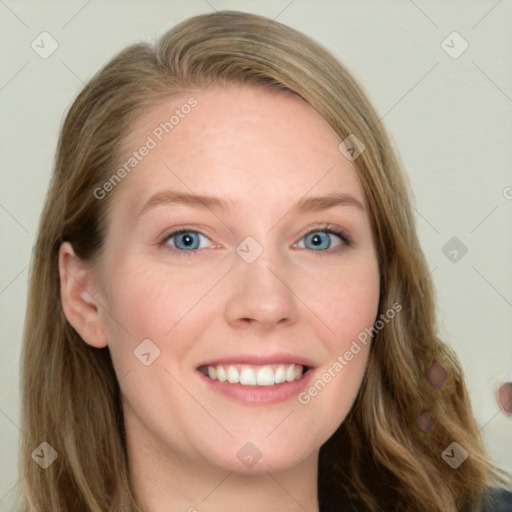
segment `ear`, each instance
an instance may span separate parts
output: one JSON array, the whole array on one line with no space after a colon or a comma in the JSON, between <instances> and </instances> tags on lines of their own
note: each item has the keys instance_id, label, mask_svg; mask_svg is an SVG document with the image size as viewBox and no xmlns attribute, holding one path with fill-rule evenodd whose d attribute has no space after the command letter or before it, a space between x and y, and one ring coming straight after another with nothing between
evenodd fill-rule
<instances>
[{"instance_id":1,"label":"ear","mask_svg":"<svg viewBox=\"0 0 512 512\"><path fill-rule=\"evenodd\" d=\"M95 282L95 275L92 267L75 255L72 245L68 242L63 242L60 247L59 255L60 294L64 313L68 321L87 344L97 348L107 347L108 341L100 320L99 308L103 307L94 298L98 293Z\"/></svg>"}]
</instances>

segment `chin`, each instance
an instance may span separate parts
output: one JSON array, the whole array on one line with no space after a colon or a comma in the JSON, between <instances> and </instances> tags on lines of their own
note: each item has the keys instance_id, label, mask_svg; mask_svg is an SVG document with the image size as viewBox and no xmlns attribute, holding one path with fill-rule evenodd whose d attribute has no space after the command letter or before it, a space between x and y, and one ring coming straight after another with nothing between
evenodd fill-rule
<instances>
[{"instance_id":1,"label":"chin","mask_svg":"<svg viewBox=\"0 0 512 512\"><path fill-rule=\"evenodd\" d=\"M247 436L244 441L230 439L229 446L225 446L219 454L209 454L208 458L216 465L228 471L246 475L263 475L269 473L283 472L294 468L313 456L317 456L321 445L320 441L317 445L305 446L303 436L298 438L297 442L287 442L285 435L281 436L271 434L266 440L263 436L258 439Z\"/></svg>"}]
</instances>

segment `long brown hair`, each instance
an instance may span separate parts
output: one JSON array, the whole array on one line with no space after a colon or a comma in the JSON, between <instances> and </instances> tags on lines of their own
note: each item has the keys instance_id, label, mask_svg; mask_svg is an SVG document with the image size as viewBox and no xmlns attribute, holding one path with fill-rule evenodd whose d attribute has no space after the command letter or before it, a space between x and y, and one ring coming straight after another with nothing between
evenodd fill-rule
<instances>
[{"instance_id":1,"label":"long brown hair","mask_svg":"<svg viewBox=\"0 0 512 512\"><path fill-rule=\"evenodd\" d=\"M119 386L108 348L96 349L83 342L64 316L60 298L58 252L61 242L70 240L78 257L94 263L103 246L106 214L116 190L100 201L92 192L103 185L122 160L123 143L133 123L146 109L179 92L201 89L213 83L257 84L294 91L322 115L342 140L354 133L367 148L354 162L367 198L378 253L381 278L380 314L399 302L404 310L374 335L367 372L357 399L345 421L321 449L319 471L319 498L321 507L330 499L356 509L379 510L454 511L477 502L488 485L509 485L506 474L491 464L486 455L464 383L463 372L454 353L436 335L435 306L432 282L416 233L409 186L385 130L360 86L329 52L298 31L260 16L230 10L187 19L165 34L156 44L134 44L117 55L89 81L69 110L61 131L52 178L42 214L32 266L22 356L22 438L19 467L21 482L20 512L42 511L132 512L140 510L130 488ZM59 454L57 460L45 470L33 462L31 452L45 441ZM469 458L455 471L440 456L454 440L466 450ZM434 386L426 374L433 361L447 374L443 386ZM419 428L418 415L432 422L429 428Z\"/></svg>"}]
</instances>

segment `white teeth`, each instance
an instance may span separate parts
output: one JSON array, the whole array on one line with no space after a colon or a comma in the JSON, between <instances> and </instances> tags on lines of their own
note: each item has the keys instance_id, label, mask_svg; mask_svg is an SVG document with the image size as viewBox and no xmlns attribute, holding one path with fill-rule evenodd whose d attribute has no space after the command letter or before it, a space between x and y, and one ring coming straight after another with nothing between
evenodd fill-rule
<instances>
[{"instance_id":1,"label":"white teeth","mask_svg":"<svg viewBox=\"0 0 512 512\"><path fill-rule=\"evenodd\" d=\"M286 378L287 382L293 382L291 381L295 380L295 365L293 364L289 366L286 371Z\"/></svg>"},{"instance_id":2,"label":"white teeth","mask_svg":"<svg viewBox=\"0 0 512 512\"><path fill-rule=\"evenodd\" d=\"M233 365L229 366L227 374L227 378L230 383L238 383L240 379L238 370Z\"/></svg>"},{"instance_id":3,"label":"white teeth","mask_svg":"<svg viewBox=\"0 0 512 512\"><path fill-rule=\"evenodd\" d=\"M268 386L270 385L274 385L274 372L270 366L265 366L258 370L257 375L257 384L260 385Z\"/></svg>"},{"instance_id":4,"label":"white teeth","mask_svg":"<svg viewBox=\"0 0 512 512\"><path fill-rule=\"evenodd\" d=\"M228 379L227 378L226 372L223 366L218 366L216 369L217 378L220 382L224 382ZM209 374L210 378L214 379L215 378L210 375ZM208 371L209 369L211 367L208 367Z\"/></svg>"},{"instance_id":5,"label":"white teeth","mask_svg":"<svg viewBox=\"0 0 512 512\"><path fill-rule=\"evenodd\" d=\"M244 368L240 374L240 384L245 385L256 385L257 383L256 374L254 370L249 368Z\"/></svg>"},{"instance_id":6,"label":"white teeth","mask_svg":"<svg viewBox=\"0 0 512 512\"><path fill-rule=\"evenodd\" d=\"M285 369L283 365L280 365L276 371L275 370L275 374L274 379L276 384L285 382L286 380L286 373Z\"/></svg>"},{"instance_id":7,"label":"white teeth","mask_svg":"<svg viewBox=\"0 0 512 512\"><path fill-rule=\"evenodd\" d=\"M241 365L229 365L226 372L225 366L221 365L207 367L207 374L213 380L217 380L221 382L228 382L234 384L238 383L248 386L269 386L286 382L292 382L301 378L303 374L303 366L292 364L286 365L282 364L280 365L267 365L263 366Z\"/></svg>"}]
</instances>

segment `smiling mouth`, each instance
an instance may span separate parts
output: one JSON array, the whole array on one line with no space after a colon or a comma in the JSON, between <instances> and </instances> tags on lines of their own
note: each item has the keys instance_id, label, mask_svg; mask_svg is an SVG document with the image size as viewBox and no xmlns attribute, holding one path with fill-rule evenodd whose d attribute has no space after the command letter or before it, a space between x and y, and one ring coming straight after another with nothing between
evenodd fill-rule
<instances>
[{"instance_id":1,"label":"smiling mouth","mask_svg":"<svg viewBox=\"0 0 512 512\"><path fill-rule=\"evenodd\" d=\"M245 386L272 386L301 379L310 368L297 364L280 364L264 365L260 366L256 365L232 364L226 365L221 365L212 366L202 366L197 369L211 379L228 384L239 384Z\"/></svg>"}]
</instances>

